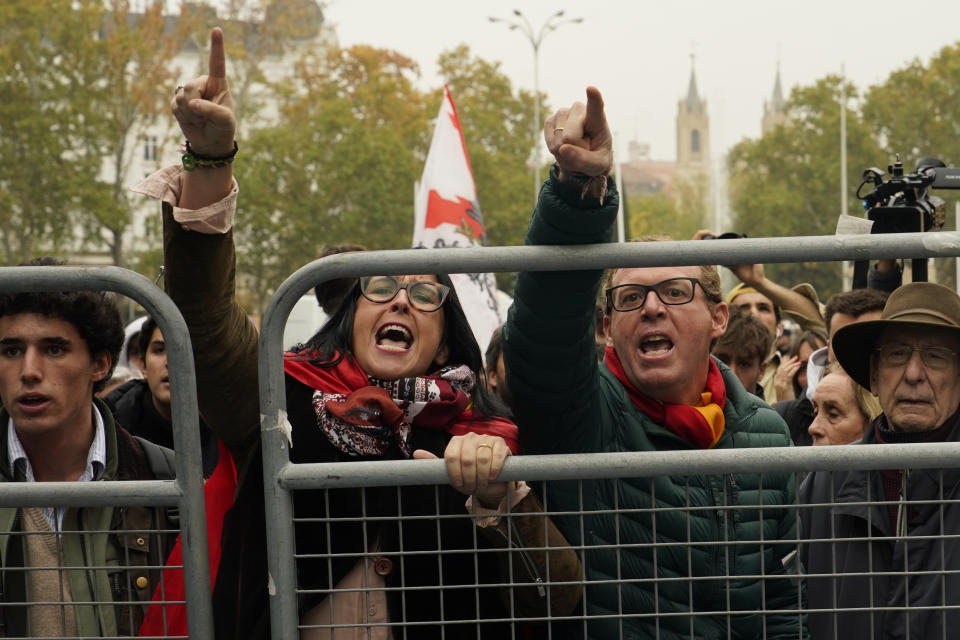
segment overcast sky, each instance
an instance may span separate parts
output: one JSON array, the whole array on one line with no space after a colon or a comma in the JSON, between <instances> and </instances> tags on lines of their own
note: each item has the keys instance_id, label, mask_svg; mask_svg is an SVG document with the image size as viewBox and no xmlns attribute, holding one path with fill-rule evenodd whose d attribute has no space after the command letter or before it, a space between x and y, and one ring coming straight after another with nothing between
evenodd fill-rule
<instances>
[{"instance_id":1,"label":"overcast sky","mask_svg":"<svg viewBox=\"0 0 960 640\"><path fill-rule=\"evenodd\" d=\"M758 137L764 101L771 97L778 59L786 98L792 86L808 84L845 66L846 75L862 90L885 79L889 73L916 58L926 61L943 46L960 40L960 1L919 4L888 0L726 1L671 0L663 3L638 0L594 0L590 2L495 0L468 2L457 0L330 0L325 13L343 46L364 43L396 50L418 61L422 71L422 88L441 85L435 62L440 52L466 42L477 56L500 63L515 86L533 88L533 54L531 44L520 32L488 21L488 16L511 18L518 7L537 29L556 11L564 8L568 17L584 17L582 24L564 24L544 38L540 51L540 86L553 109L583 98L583 88L593 83L603 92L618 151L625 151L628 139L650 143L653 158L674 160L677 101L687 93L693 50L698 87L709 103L711 153L722 153L745 136Z\"/></svg>"}]
</instances>

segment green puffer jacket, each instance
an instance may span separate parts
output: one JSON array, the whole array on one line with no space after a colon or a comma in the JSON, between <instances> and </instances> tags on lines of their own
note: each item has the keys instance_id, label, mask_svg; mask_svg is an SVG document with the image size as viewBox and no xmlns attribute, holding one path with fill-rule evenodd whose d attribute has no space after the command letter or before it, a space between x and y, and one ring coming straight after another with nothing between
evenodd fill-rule
<instances>
[{"instance_id":1,"label":"green puffer jacket","mask_svg":"<svg viewBox=\"0 0 960 640\"><path fill-rule=\"evenodd\" d=\"M611 480L547 483L547 506L550 511L585 511L585 516L556 517L570 543L585 545L584 568L589 583L582 602L588 616L603 616L588 621L590 638L806 638L805 622L799 610L804 595L794 575L796 523L792 474L730 474L719 476L673 476ZM515 402L523 452L532 454L683 450L692 445L649 419L634 406L622 384L603 365L597 366L593 324L594 307L602 273L598 271L521 273L504 335L507 383ZM617 209L617 193L609 193L602 208L583 200L552 174L544 186L527 235L527 245L606 243ZM788 429L776 412L744 390L730 370L719 364L727 390L725 431L716 448L790 446ZM582 636L583 624L567 628L568 635ZM760 609L789 611L781 614L759 614Z\"/></svg>"},{"instance_id":2,"label":"green puffer jacket","mask_svg":"<svg viewBox=\"0 0 960 640\"><path fill-rule=\"evenodd\" d=\"M62 534L63 566L88 566L96 569L67 572L73 603L95 603L75 606L78 637L98 637L135 636L160 578L160 570L176 540L178 523L170 520L166 508L134 506L68 508L63 518L63 531L107 531L111 533ZM23 570L25 550L22 541L22 517L17 507L0 507L0 637L32 637L27 622L27 608L16 605L27 600ZM94 400L104 420L106 443L106 464L101 480L139 480L172 479L174 475L173 451L132 436L117 425L105 404ZM0 408L0 483L24 480L21 473L14 474L10 467L6 431L10 415Z\"/></svg>"}]
</instances>

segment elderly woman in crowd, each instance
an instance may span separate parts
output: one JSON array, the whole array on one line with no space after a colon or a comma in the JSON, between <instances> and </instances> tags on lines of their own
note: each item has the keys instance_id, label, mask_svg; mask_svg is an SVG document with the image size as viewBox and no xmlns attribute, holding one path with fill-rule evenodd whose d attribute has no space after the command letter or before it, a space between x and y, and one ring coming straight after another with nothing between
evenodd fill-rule
<instances>
[{"instance_id":1,"label":"elderly woman in crowd","mask_svg":"<svg viewBox=\"0 0 960 640\"><path fill-rule=\"evenodd\" d=\"M834 363L826 368L824 377L819 381L812 400L816 416L808 429L813 441L813 445L841 445L860 440L868 426L882 411L877 398L850 378L838 364Z\"/></svg>"}]
</instances>

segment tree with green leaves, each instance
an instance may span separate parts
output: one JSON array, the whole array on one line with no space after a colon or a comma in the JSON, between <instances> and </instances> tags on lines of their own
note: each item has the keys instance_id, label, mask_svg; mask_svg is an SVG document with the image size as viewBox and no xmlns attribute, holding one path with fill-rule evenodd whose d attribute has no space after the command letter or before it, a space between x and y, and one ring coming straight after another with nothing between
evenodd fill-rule
<instances>
[{"instance_id":1,"label":"tree with green leaves","mask_svg":"<svg viewBox=\"0 0 960 640\"><path fill-rule=\"evenodd\" d=\"M244 159L234 167L244 190L237 235L239 269L248 276L255 309L261 311L273 290L289 274L318 255L324 244L360 243L372 249L401 249L410 247L413 228L413 186L420 174L429 132L426 99L413 85L419 70L414 62L395 52L358 45L345 50L331 49L322 56L309 57L298 67L296 81L303 92L289 92L281 108L279 125L256 131L245 145Z\"/></svg>"},{"instance_id":2,"label":"tree with green leaves","mask_svg":"<svg viewBox=\"0 0 960 640\"><path fill-rule=\"evenodd\" d=\"M129 0L108 0L101 19L96 58L90 61L101 78L94 106L99 116L99 127L87 143L92 157L98 151L106 160L99 187L104 196L96 205L85 209L78 220L85 227L85 242L106 243L114 265L125 266L128 260L125 238L131 225L135 198L127 188L136 177L130 175L130 169L152 125L168 115L170 95L165 89L175 84L178 72L173 63L194 24L194 14L183 12L177 16L164 15L164 0L154 0L136 12L132 10Z\"/></svg>"},{"instance_id":3,"label":"tree with green leaves","mask_svg":"<svg viewBox=\"0 0 960 640\"><path fill-rule=\"evenodd\" d=\"M828 75L811 86L794 89L786 106L789 121L756 140L744 140L733 148L728 157L731 206L734 213L734 230L756 237L828 235L835 233L840 207L840 103L842 78ZM864 122L855 108L848 104L846 108L847 152L847 179L850 186L859 184L862 170L883 155L872 130ZM768 264L768 277L787 286L800 282L812 282L823 297L840 289L841 277L840 266L835 263ZM851 215L864 215L851 191L846 200L845 212ZM850 102L857 103L858 94L854 86L847 82L844 92Z\"/></svg>"},{"instance_id":4,"label":"tree with green leaves","mask_svg":"<svg viewBox=\"0 0 960 640\"><path fill-rule=\"evenodd\" d=\"M952 168L960 165L960 123L955 116L960 110L960 44L943 47L927 64L915 60L891 74L884 83L870 88L866 93L863 108L863 119L867 126L875 132L884 152L872 165L885 170L891 158L899 153L906 172L914 172L918 159L925 157L936 157ZM945 200L946 218L945 230L955 229L955 217L953 213L960 198L955 190L936 190L933 194ZM938 259L937 264L937 277L939 282L955 287L955 264L953 259Z\"/></svg>"},{"instance_id":5,"label":"tree with green leaves","mask_svg":"<svg viewBox=\"0 0 960 640\"><path fill-rule=\"evenodd\" d=\"M97 106L107 89L99 76L100 47L94 36L100 28L103 11L96 0L51 0L42 4L28 0L10 0L0 4L0 123L0 230L0 249L5 264L17 264L32 257L39 251L53 255L64 250L78 213L94 206L107 195L96 180L100 167L100 149L89 142L99 135L104 120Z\"/></svg>"}]
</instances>

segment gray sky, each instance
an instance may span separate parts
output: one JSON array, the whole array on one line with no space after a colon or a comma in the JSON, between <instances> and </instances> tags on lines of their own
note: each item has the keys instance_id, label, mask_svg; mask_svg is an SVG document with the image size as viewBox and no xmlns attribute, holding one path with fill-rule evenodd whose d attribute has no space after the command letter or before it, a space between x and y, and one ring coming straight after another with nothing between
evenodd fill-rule
<instances>
[{"instance_id":1,"label":"gray sky","mask_svg":"<svg viewBox=\"0 0 960 640\"><path fill-rule=\"evenodd\" d=\"M533 50L526 37L502 24L491 24L486 17L513 17L512 10L519 7L537 30L552 13L565 8L568 17L584 17L582 24L566 24L545 36L540 52L540 86L553 109L583 98L583 88L592 83L602 90L619 153L631 138L650 143L653 158L670 160L675 158L675 119L678 100L686 94L691 68L690 52L696 53L696 75L700 93L707 98L711 125L711 153L722 153L745 136L759 137L763 104L772 92L778 57L786 97L793 86L806 85L845 66L846 74L861 91L917 57L925 62L942 47L960 39L960 1L919 4L888 0L864 2L812 0L791 3L780 0L720 1L674 0L667 2L608 0L574 3L537 0L485 0L479 3L456 0L331 0L325 12L343 46L361 43L394 49L418 61L422 71L422 88L441 84L435 64L440 52L466 42L479 57L499 62L515 86L533 88Z\"/></svg>"}]
</instances>

